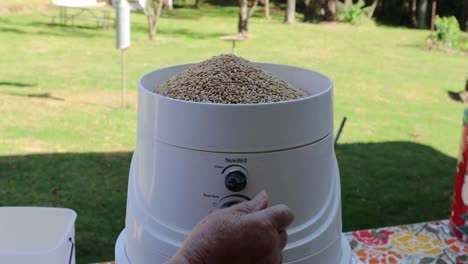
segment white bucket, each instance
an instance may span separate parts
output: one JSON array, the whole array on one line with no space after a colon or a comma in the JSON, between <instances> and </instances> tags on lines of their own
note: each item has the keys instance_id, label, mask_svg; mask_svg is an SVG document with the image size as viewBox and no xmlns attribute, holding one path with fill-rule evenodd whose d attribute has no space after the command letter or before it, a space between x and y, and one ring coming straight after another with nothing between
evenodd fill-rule
<instances>
[{"instance_id":1,"label":"white bucket","mask_svg":"<svg viewBox=\"0 0 468 264\"><path fill-rule=\"evenodd\" d=\"M0 207L0 263L17 264L75 264L75 248L74 225L77 215L73 210L62 208L30 207Z\"/></svg>"}]
</instances>

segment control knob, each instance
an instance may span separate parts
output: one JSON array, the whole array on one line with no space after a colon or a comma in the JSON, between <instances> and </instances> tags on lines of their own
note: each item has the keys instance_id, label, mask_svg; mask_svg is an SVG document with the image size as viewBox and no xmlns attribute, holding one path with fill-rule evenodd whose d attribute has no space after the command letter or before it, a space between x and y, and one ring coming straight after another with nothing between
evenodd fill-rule
<instances>
[{"instance_id":1,"label":"control knob","mask_svg":"<svg viewBox=\"0 0 468 264\"><path fill-rule=\"evenodd\" d=\"M245 188L247 184L247 173L245 169L243 167L234 165L227 168L223 171L223 175L225 176L225 184L226 188L233 192L239 192L245 189Z\"/></svg>"}]
</instances>

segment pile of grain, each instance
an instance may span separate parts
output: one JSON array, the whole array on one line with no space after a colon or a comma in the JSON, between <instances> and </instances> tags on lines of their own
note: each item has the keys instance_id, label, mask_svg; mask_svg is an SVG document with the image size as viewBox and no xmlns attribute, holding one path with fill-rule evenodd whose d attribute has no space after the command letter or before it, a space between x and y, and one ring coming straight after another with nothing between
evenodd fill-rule
<instances>
[{"instance_id":1,"label":"pile of grain","mask_svg":"<svg viewBox=\"0 0 468 264\"><path fill-rule=\"evenodd\" d=\"M168 80L154 90L155 93L165 96L181 100L200 102L205 102L229 104L250 104L293 100L307 96L305 92L296 88L282 80L279 79L252 63L242 58L231 54L227 55L219 55L205 61L192 65L191 67Z\"/></svg>"}]
</instances>

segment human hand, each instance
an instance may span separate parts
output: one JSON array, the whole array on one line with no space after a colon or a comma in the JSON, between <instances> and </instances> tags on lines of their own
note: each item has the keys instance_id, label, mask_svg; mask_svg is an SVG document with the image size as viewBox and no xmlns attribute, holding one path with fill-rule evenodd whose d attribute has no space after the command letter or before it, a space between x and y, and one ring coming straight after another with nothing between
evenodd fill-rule
<instances>
[{"instance_id":1,"label":"human hand","mask_svg":"<svg viewBox=\"0 0 468 264\"><path fill-rule=\"evenodd\" d=\"M237 204L211 213L195 226L191 233L177 253L167 264L278 264L282 264L282 250L287 242L287 236L286 227L295 219L292 211L286 206L281 204L268 208L268 196L263 190L253 200Z\"/></svg>"}]
</instances>

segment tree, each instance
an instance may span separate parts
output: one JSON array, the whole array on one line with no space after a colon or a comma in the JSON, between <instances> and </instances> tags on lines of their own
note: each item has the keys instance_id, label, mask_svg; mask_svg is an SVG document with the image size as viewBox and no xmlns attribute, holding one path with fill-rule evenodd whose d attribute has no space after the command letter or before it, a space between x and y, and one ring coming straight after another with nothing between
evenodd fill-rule
<instances>
[{"instance_id":1,"label":"tree","mask_svg":"<svg viewBox=\"0 0 468 264\"><path fill-rule=\"evenodd\" d=\"M287 0L287 6L285 19L285 23L291 24L295 22L295 10L296 0Z\"/></svg>"},{"instance_id":2,"label":"tree","mask_svg":"<svg viewBox=\"0 0 468 264\"><path fill-rule=\"evenodd\" d=\"M259 0L254 0L252 5L248 13L249 19L252 16L258 6L258 4Z\"/></svg>"},{"instance_id":3,"label":"tree","mask_svg":"<svg viewBox=\"0 0 468 264\"><path fill-rule=\"evenodd\" d=\"M265 18L270 19L270 11L269 0L264 0L264 14Z\"/></svg>"},{"instance_id":4,"label":"tree","mask_svg":"<svg viewBox=\"0 0 468 264\"><path fill-rule=\"evenodd\" d=\"M318 7L320 0L304 0L304 2L303 17L304 21L310 21L318 16Z\"/></svg>"},{"instance_id":5,"label":"tree","mask_svg":"<svg viewBox=\"0 0 468 264\"><path fill-rule=\"evenodd\" d=\"M173 8L173 0L168 0L168 9L172 10Z\"/></svg>"},{"instance_id":6,"label":"tree","mask_svg":"<svg viewBox=\"0 0 468 264\"><path fill-rule=\"evenodd\" d=\"M258 6L259 2L263 3L264 5L264 15L266 19L270 19L270 15L269 0L262 0L264 1L257 0L253 0L252 4L248 13L249 18L253 15Z\"/></svg>"},{"instance_id":7,"label":"tree","mask_svg":"<svg viewBox=\"0 0 468 264\"><path fill-rule=\"evenodd\" d=\"M350 10L352 5L353 5L353 1L351 0L346 0L344 1L345 5L345 8L348 10Z\"/></svg>"},{"instance_id":8,"label":"tree","mask_svg":"<svg viewBox=\"0 0 468 264\"><path fill-rule=\"evenodd\" d=\"M338 0L305 0L304 2L305 6L304 11L304 21L309 21L315 18L318 18L325 21L332 21L336 20L338 10L339 2Z\"/></svg>"},{"instance_id":9,"label":"tree","mask_svg":"<svg viewBox=\"0 0 468 264\"><path fill-rule=\"evenodd\" d=\"M432 0L432 4L431 21L430 27L431 29L431 39L435 38L434 37L435 24L436 12L437 3L436 0Z\"/></svg>"},{"instance_id":10,"label":"tree","mask_svg":"<svg viewBox=\"0 0 468 264\"><path fill-rule=\"evenodd\" d=\"M408 0L411 1L411 12L410 10L411 18L411 25L414 27L418 26L417 25L417 20L416 16L417 12L417 0Z\"/></svg>"},{"instance_id":11,"label":"tree","mask_svg":"<svg viewBox=\"0 0 468 264\"><path fill-rule=\"evenodd\" d=\"M303 18L304 23L305 22L311 20L313 16L311 11L312 5L313 0L304 0Z\"/></svg>"},{"instance_id":12,"label":"tree","mask_svg":"<svg viewBox=\"0 0 468 264\"><path fill-rule=\"evenodd\" d=\"M247 0L239 0L240 6L239 16L238 27L238 31L239 33L244 35L247 34L248 30L248 20L249 16L248 15L248 11Z\"/></svg>"},{"instance_id":13,"label":"tree","mask_svg":"<svg viewBox=\"0 0 468 264\"><path fill-rule=\"evenodd\" d=\"M194 6L195 8L199 8L201 0L195 0L194 2Z\"/></svg>"},{"instance_id":14,"label":"tree","mask_svg":"<svg viewBox=\"0 0 468 264\"><path fill-rule=\"evenodd\" d=\"M368 14L368 18L372 18L376 8L379 2L379 0L374 0L371 6L370 7Z\"/></svg>"},{"instance_id":15,"label":"tree","mask_svg":"<svg viewBox=\"0 0 468 264\"><path fill-rule=\"evenodd\" d=\"M160 17L162 10L163 5L162 0L146 0L144 6L143 10L147 18L148 24L148 29L149 39L150 41L154 41L156 36L157 30L157 24L160 18Z\"/></svg>"},{"instance_id":16,"label":"tree","mask_svg":"<svg viewBox=\"0 0 468 264\"><path fill-rule=\"evenodd\" d=\"M468 28L468 0L464 0L462 10L463 8L462 13L460 21L461 29L463 30L467 30Z\"/></svg>"},{"instance_id":17,"label":"tree","mask_svg":"<svg viewBox=\"0 0 468 264\"><path fill-rule=\"evenodd\" d=\"M248 4L248 0L239 0L240 9L239 14L238 28L238 32L243 35L247 35L248 31L248 21L249 19L253 14L255 10L258 5L259 0L253 0L252 6L251 6L249 11Z\"/></svg>"},{"instance_id":18,"label":"tree","mask_svg":"<svg viewBox=\"0 0 468 264\"><path fill-rule=\"evenodd\" d=\"M428 25L426 24L427 6L427 0L420 0L418 1L417 16L417 22L418 22L417 26L420 28L424 28Z\"/></svg>"},{"instance_id":19,"label":"tree","mask_svg":"<svg viewBox=\"0 0 468 264\"><path fill-rule=\"evenodd\" d=\"M336 18L338 7L338 0L326 0L322 2L322 9L324 10L323 19L326 21L334 21Z\"/></svg>"},{"instance_id":20,"label":"tree","mask_svg":"<svg viewBox=\"0 0 468 264\"><path fill-rule=\"evenodd\" d=\"M163 0L163 8L171 10L173 9L173 0Z\"/></svg>"}]
</instances>

